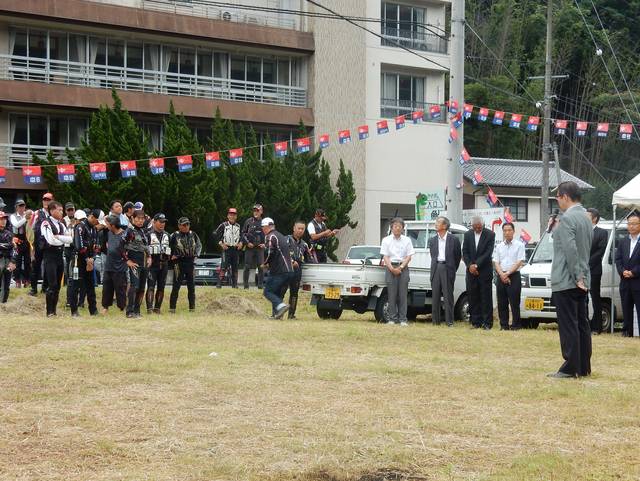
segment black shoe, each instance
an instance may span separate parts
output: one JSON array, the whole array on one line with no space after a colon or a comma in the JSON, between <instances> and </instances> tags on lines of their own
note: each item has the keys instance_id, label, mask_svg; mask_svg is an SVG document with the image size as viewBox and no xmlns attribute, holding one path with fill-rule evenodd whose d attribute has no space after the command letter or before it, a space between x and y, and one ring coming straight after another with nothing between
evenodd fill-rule
<instances>
[{"instance_id":1,"label":"black shoe","mask_svg":"<svg viewBox=\"0 0 640 481\"><path fill-rule=\"evenodd\" d=\"M559 372L551 373L547 374L547 377L554 378L565 379L576 378L577 376L578 375L573 375L566 373L558 371Z\"/></svg>"},{"instance_id":2,"label":"black shoe","mask_svg":"<svg viewBox=\"0 0 640 481\"><path fill-rule=\"evenodd\" d=\"M623 331L621 335L623 337L632 337L632 336L629 332L625 331Z\"/></svg>"},{"instance_id":3,"label":"black shoe","mask_svg":"<svg viewBox=\"0 0 640 481\"><path fill-rule=\"evenodd\" d=\"M482 327L481 325L472 324L471 327L473 329L478 329Z\"/></svg>"},{"instance_id":4,"label":"black shoe","mask_svg":"<svg viewBox=\"0 0 640 481\"><path fill-rule=\"evenodd\" d=\"M223 287L220 285L215 286L218 288L216 289L220 289Z\"/></svg>"},{"instance_id":5,"label":"black shoe","mask_svg":"<svg viewBox=\"0 0 640 481\"><path fill-rule=\"evenodd\" d=\"M51 317L55 317L57 316L56 313L47 313L47 317L49 318Z\"/></svg>"},{"instance_id":6,"label":"black shoe","mask_svg":"<svg viewBox=\"0 0 640 481\"><path fill-rule=\"evenodd\" d=\"M500 330L503 331L508 331L510 330L508 326L506 327L502 327L501 325Z\"/></svg>"},{"instance_id":7,"label":"black shoe","mask_svg":"<svg viewBox=\"0 0 640 481\"><path fill-rule=\"evenodd\" d=\"M127 319L128 318L135 318L135 313L130 313L132 312L126 314Z\"/></svg>"},{"instance_id":8,"label":"black shoe","mask_svg":"<svg viewBox=\"0 0 640 481\"><path fill-rule=\"evenodd\" d=\"M488 325L484 325L483 324L482 329L487 331L492 329L492 327Z\"/></svg>"},{"instance_id":9,"label":"black shoe","mask_svg":"<svg viewBox=\"0 0 640 481\"><path fill-rule=\"evenodd\" d=\"M77 312L72 312L71 315L72 317L76 318L80 317L79 313L76 311Z\"/></svg>"}]
</instances>

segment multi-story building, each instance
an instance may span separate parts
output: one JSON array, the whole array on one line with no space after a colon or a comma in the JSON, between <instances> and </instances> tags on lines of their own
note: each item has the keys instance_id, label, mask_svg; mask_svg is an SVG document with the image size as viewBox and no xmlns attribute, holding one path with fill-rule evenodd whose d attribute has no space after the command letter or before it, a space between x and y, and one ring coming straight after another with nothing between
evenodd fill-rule
<instances>
[{"instance_id":1,"label":"multi-story building","mask_svg":"<svg viewBox=\"0 0 640 481\"><path fill-rule=\"evenodd\" d=\"M230 0L224 3L199 0L5 0L0 3L0 164L7 167L7 181L1 188L6 201L29 188L42 190L44 186L25 186L18 168L34 155L78 146L91 114L100 104L110 104L110 88L117 88L125 106L149 133L151 150L162 145L162 116L168 112L169 100L184 114L200 138L206 138L214 111L219 107L223 117L252 124L258 133L268 133L273 140L290 138L300 120L312 129L315 137L326 132L332 136L332 146L324 151L326 158L336 167L341 158L354 174L357 198L351 215L359 227L341 233L343 247L357 242L377 243L390 216L414 217L416 195L421 191L442 190L447 162L448 128L443 118L428 121L382 137L375 134L375 121L445 104L445 71L448 66L447 22L450 0L381 1L377 0L322 0L318 3L349 17L360 17L358 23L377 34L369 33L303 0ZM353 143L337 147L337 130L352 128ZM366 141L357 141L356 126L369 123L372 136ZM438 67L422 57L437 61Z\"/></svg>"}]
</instances>

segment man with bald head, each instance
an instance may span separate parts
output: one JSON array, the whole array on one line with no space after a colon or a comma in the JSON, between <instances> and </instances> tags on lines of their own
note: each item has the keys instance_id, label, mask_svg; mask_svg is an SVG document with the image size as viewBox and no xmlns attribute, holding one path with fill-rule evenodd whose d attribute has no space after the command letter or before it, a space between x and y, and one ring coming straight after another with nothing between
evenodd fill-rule
<instances>
[{"instance_id":1,"label":"man with bald head","mask_svg":"<svg viewBox=\"0 0 640 481\"><path fill-rule=\"evenodd\" d=\"M493 309L492 286L493 271L492 258L495 242L495 233L485 227L483 217L475 216L472 220L472 229L465 233L462 251L463 259L466 266L466 288L469 301L470 321L473 328L482 328L489 331L493 325Z\"/></svg>"}]
</instances>

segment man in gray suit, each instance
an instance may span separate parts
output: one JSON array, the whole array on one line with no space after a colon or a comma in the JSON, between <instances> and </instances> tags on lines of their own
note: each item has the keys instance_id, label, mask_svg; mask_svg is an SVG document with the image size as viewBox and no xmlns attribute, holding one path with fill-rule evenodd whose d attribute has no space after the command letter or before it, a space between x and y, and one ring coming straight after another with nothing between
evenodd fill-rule
<instances>
[{"instance_id":1,"label":"man in gray suit","mask_svg":"<svg viewBox=\"0 0 640 481\"><path fill-rule=\"evenodd\" d=\"M432 291L432 320L435 325L439 325L441 321L441 295L444 300L445 314L445 320L448 327L452 327L454 319L454 297L453 293L456 273L462 257L460 240L449 232L450 222L446 217L437 217L435 225L437 234L429 240L428 246L430 251L431 261L430 275Z\"/></svg>"},{"instance_id":2,"label":"man in gray suit","mask_svg":"<svg viewBox=\"0 0 640 481\"><path fill-rule=\"evenodd\" d=\"M592 351L590 326L587 314L587 297L590 284L589 260L592 241L592 225L583 207L580 203L581 197L580 190L575 182L563 182L558 186L556 198L563 214L553 232L553 242L554 248L551 279L553 301L556 307L558 327L562 354L565 361L558 371L548 376L559 378L571 378L590 375L591 371L590 360Z\"/></svg>"}]
</instances>

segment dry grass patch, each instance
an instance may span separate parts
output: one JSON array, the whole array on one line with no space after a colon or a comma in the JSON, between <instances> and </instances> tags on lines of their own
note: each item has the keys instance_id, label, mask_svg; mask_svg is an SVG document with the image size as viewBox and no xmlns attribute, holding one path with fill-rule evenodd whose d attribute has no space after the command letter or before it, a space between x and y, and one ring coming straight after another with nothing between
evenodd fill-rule
<instances>
[{"instance_id":1,"label":"dry grass patch","mask_svg":"<svg viewBox=\"0 0 640 481\"><path fill-rule=\"evenodd\" d=\"M640 478L640 457L634 455L640 442L638 340L607 336L594 337L593 377L575 381L548 380L544 374L558 368L560 356L557 334L553 329L513 332L477 332L461 324L452 330L422 322L406 328L376 324L371 317L348 314L339 321L320 321L306 304L295 322L266 320L270 307L258 292L198 289L198 312L146 317L133 321L113 312L106 317L46 320L43 315L1 315L0 353L0 479L69 480L254 480L355 481L410 480L630 480Z\"/></svg>"}]
</instances>

